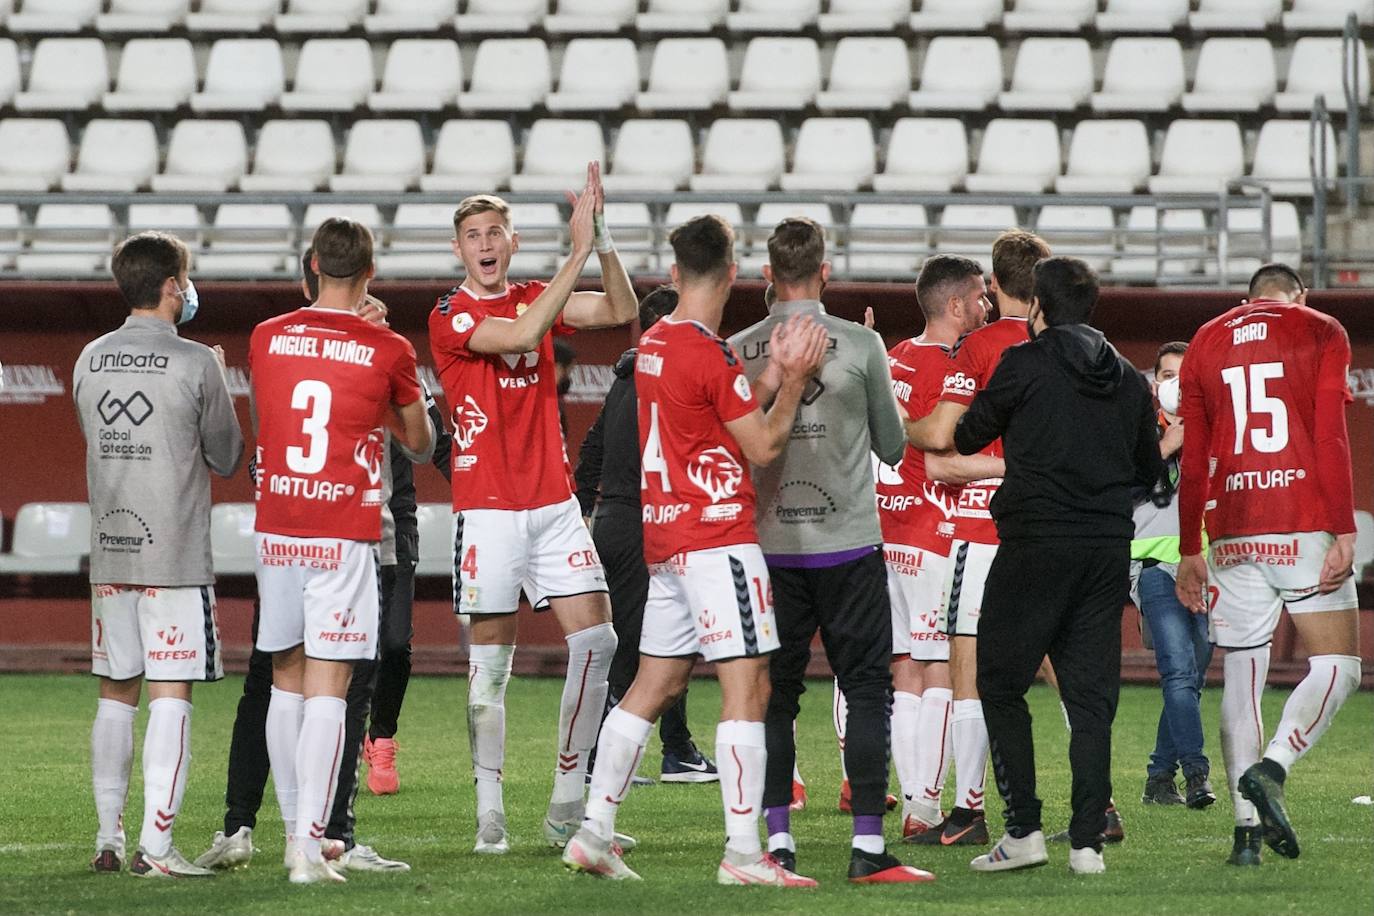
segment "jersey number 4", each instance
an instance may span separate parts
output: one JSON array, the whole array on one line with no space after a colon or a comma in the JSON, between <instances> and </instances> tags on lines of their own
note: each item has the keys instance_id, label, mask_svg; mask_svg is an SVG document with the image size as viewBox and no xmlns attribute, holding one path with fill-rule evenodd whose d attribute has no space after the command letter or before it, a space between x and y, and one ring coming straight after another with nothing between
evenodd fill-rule
<instances>
[{"instance_id":1,"label":"jersey number 4","mask_svg":"<svg viewBox=\"0 0 1374 916\"><path fill-rule=\"evenodd\" d=\"M319 473L325 466L328 450L328 423L332 407L332 392L329 386L322 381L306 379L298 382L292 392L291 409L308 412L302 422L302 431L309 440L306 447L290 446L286 449L286 462L289 469L296 474L311 475Z\"/></svg>"},{"instance_id":2,"label":"jersey number 4","mask_svg":"<svg viewBox=\"0 0 1374 916\"><path fill-rule=\"evenodd\" d=\"M1284 366L1278 361L1225 368L1221 373L1222 379L1230 391L1235 427L1234 454L1242 455L1248 428L1250 441L1256 451L1263 453L1275 453L1283 451L1289 442L1289 427L1287 407L1281 399L1267 393L1266 386L1270 380L1283 378ZM1262 415L1269 416L1269 429L1249 428L1250 417Z\"/></svg>"}]
</instances>

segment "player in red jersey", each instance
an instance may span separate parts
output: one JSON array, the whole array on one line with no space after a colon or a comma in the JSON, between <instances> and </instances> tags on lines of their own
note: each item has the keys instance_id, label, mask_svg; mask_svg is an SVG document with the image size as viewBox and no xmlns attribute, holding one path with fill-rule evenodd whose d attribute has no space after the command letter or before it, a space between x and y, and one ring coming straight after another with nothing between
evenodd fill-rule
<instances>
[{"instance_id":1,"label":"player in red jersey","mask_svg":"<svg viewBox=\"0 0 1374 916\"><path fill-rule=\"evenodd\" d=\"M1280 856L1297 857L1300 848L1285 808L1283 785L1287 772L1325 732L1339 707L1360 683L1357 595L1351 568L1355 536L1351 461L1344 408L1353 400L1346 381L1351 351L1347 333L1336 320L1305 306L1305 289L1297 272L1284 264L1262 266L1251 280L1248 301L1204 325L1194 338L1182 370L1180 412L1185 428L1179 499L1182 560L1177 581L1178 598L1198 614L1211 610L1212 642L1226 650L1222 712L1222 749L1237 815L1231 864L1259 865L1259 833ZM1285 604L1309 656L1309 671L1287 700L1277 732L1260 759L1262 732L1259 697L1266 679L1272 635ZM1204 512L1210 547L1204 561L1201 540Z\"/></svg>"},{"instance_id":2,"label":"player in red jersey","mask_svg":"<svg viewBox=\"0 0 1374 916\"><path fill-rule=\"evenodd\" d=\"M417 379L414 349L399 335L356 314L374 271L372 238L365 226L347 219L328 219L316 231L312 244L321 293L315 304L260 323L252 333L249 354L257 448L257 581L262 603L257 648L273 654L273 685L266 726L269 758L288 839L286 861L293 884L345 880L324 863L320 846L330 814L344 739L345 695L355 660L375 658L379 610L378 545L381 535L383 426L414 452L427 451L431 431Z\"/></svg>"},{"instance_id":3,"label":"player in red jersey","mask_svg":"<svg viewBox=\"0 0 1374 916\"><path fill-rule=\"evenodd\" d=\"M680 291L678 308L641 337L636 361L645 557L652 574L640 645L641 663L633 684L602 724L585 821L564 852L563 862L570 868L613 879L638 879L622 861L614 841L614 820L645 747L652 724L685 689L698 653L716 664L722 692L722 713L715 743L728 843L716 876L719 883L811 887L816 883L786 870L762 850L758 827L764 785L766 753L763 719L770 692L767 655L779 646L768 575L755 528L755 493L748 466L772 463L787 443L804 386L823 361L827 341L823 328L807 319L777 329L770 344L783 380L767 413L761 409L734 349L716 334L736 271L733 230L718 216L701 216L677 228L669 237L676 257L671 276Z\"/></svg>"},{"instance_id":4,"label":"player in red jersey","mask_svg":"<svg viewBox=\"0 0 1374 916\"><path fill-rule=\"evenodd\" d=\"M548 843L562 847L583 818L588 755L594 746L605 701L609 667L616 648L604 571L570 486L554 380L553 337L581 329L624 325L637 315L637 298L605 227L599 168L593 161L581 196L572 196L571 255L550 282L509 283L509 261L520 245L505 201L485 194L463 200L455 213L455 252L467 268L465 281L440 299L429 320L431 347L454 427L452 480L455 521L454 601L456 613L472 615L468 716L477 793L477 852L500 854L509 850L501 781L505 741L504 697L517 631L516 611L522 589L535 609L551 608L565 632L570 657L560 709L555 783L543 830ZM598 253L605 293L573 291L592 250Z\"/></svg>"}]
</instances>

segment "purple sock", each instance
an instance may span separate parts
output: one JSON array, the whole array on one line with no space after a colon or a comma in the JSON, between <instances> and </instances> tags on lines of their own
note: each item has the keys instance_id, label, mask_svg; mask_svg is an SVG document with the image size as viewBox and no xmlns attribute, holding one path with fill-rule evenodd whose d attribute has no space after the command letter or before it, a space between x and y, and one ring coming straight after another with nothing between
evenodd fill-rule
<instances>
[{"instance_id":1,"label":"purple sock","mask_svg":"<svg viewBox=\"0 0 1374 916\"><path fill-rule=\"evenodd\" d=\"M790 809L788 805L773 807L766 807L764 811L769 836L780 833L790 833Z\"/></svg>"},{"instance_id":2,"label":"purple sock","mask_svg":"<svg viewBox=\"0 0 1374 916\"><path fill-rule=\"evenodd\" d=\"M874 835L882 836L882 815L855 815L853 819L853 836Z\"/></svg>"}]
</instances>

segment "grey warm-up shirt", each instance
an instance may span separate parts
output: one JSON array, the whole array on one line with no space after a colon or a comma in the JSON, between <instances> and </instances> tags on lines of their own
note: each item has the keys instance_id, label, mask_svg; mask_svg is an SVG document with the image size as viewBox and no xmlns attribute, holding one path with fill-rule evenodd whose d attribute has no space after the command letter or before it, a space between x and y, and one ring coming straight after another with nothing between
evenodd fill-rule
<instances>
[{"instance_id":1,"label":"grey warm-up shirt","mask_svg":"<svg viewBox=\"0 0 1374 916\"><path fill-rule=\"evenodd\" d=\"M877 333L857 323L828 315L818 300L776 302L767 318L729 339L743 361L746 374L752 382L765 370L769 357L769 340L775 326L796 314L810 314L826 328L830 341L828 355L820 372L807 386L784 454L768 467L752 469L758 497L758 530L761 547L771 564L816 565L803 559L845 561L847 552L881 545L871 454L894 466L901 458L907 442L891 383L885 345Z\"/></svg>"},{"instance_id":2,"label":"grey warm-up shirt","mask_svg":"<svg viewBox=\"0 0 1374 916\"><path fill-rule=\"evenodd\" d=\"M207 468L223 476L232 475L242 458L244 444L223 370L211 348L179 337L174 325L155 317L130 316L120 328L86 345L73 371L73 393L83 434L87 441L87 480L92 517L90 571L91 583L176 587L201 586L213 583L210 532L210 486Z\"/></svg>"}]
</instances>

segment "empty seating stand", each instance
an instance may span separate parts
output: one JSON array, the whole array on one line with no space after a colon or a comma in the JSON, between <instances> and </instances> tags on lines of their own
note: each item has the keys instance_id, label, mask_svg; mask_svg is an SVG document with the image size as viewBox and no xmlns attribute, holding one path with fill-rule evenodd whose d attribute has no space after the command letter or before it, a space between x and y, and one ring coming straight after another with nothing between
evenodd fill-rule
<instances>
[{"instance_id":1,"label":"empty seating stand","mask_svg":"<svg viewBox=\"0 0 1374 916\"><path fill-rule=\"evenodd\" d=\"M22 506L16 515L11 552L0 555L0 574L16 575L75 574L82 572L90 550L91 515L87 503L32 503Z\"/></svg>"}]
</instances>

